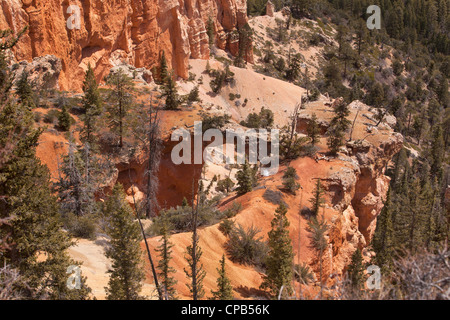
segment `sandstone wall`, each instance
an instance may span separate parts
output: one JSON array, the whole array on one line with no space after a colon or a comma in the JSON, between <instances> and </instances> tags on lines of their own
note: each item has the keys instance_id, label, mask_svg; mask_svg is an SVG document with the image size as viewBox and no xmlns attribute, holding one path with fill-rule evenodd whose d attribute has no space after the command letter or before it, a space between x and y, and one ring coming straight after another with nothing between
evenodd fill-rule
<instances>
[{"instance_id":1,"label":"sandstone wall","mask_svg":"<svg viewBox=\"0 0 450 320\"><path fill-rule=\"evenodd\" d=\"M235 31L247 23L246 0L70 0L2 0L0 7L0 29L9 28L17 32L25 25L29 25L29 31L21 40L14 51L17 61L26 60L30 61L35 57L51 54L62 59L62 70L60 78L60 87L64 90L81 90L84 71L89 62L94 68L99 81L105 76L111 67L122 62L149 69L156 65L163 49L177 75L186 78L188 74L188 58L207 59L210 53L206 25L209 18L214 20L217 46L223 49L236 47L232 36ZM67 28L67 21L71 15L66 11L70 5L76 5L80 8L81 28L71 30Z\"/></svg>"}]
</instances>

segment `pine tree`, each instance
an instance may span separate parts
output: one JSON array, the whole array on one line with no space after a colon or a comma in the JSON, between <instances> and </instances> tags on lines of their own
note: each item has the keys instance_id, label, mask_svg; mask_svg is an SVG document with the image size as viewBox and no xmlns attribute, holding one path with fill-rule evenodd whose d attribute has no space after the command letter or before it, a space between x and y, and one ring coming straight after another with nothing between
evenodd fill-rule
<instances>
[{"instance_id":1,"label":"pine tree","mask_svg":"<svg viewBox=\"0 0 450 320\"><path fill-rule=\"evenodd\" d=\"M247 161L242 165L241 170L240 169L237 173L236 178L238 182L237 192L240 196L253 190L253 186L254 182L252 178L252 170L250 166Z\"/></svg>"},{"instance_id":2,"label":"pine tree","mask_svg":"<svg viewBox=\"0 0 450 320\"><path fill-rule=\"evenodd\" d=\"M166 83L167 83L169 77L168 66L166 58L165 53L166 52L162 51L161 60L160 58L159 75L159 82L162 86L163 85Z\"/></svg>"},{"instance_id":3,"label":"pine tree","mask_svg":"<svg viewBox=\"0 0 450 320\"><path fill-rule=\"evenodd\" d=\"M109 109L109 115L111 119L111 127L119 136L119 147L123 148L123 139L127 130L126 121L128 109L131 107L133 100L132 92L134 89L134 85L131 78L130 78L120 69L116 72L110 74L107 78L107 84L113 87L110 97L112 104Z\"/></svg>"},{"instance_id":4,"label":"pine tree","mask_svg":"<svg viewBox=\"0 0 450 320\"><path fill-rule=\"evenodd\" d=\"M310 200L310 202L312 206L311 211L314 217L317 217L319 213L320 208L324 205L324 200L323 196L325 192L322 186L321 181L320 179L317 179L315 187L313 192L313 196Z\"/></svg>"},{"instance_id":5,"label":"pine tree","mask_svg":"<svg viewBox=\"0 0 450 320\"><path fill-rule=\"evenodd\" d=\"M372 245L376 255L374 259L376 265L380 266L381 270L383 274L387 274L391 269L394 256L394 242L393 213L393 204L391 200L392 194L392 190L391 187L388 191L387 197L383 208L380 214L377 219L377 224L374 236L372 241Z\"/></svg>"},{"instance_id":6,"label":"pine tree","mask_svg":"<svg viewBox=\"0 0 450 320\"><path fill-rule=\"evenodd\" d=\"M162 86L162 91L161 98L165 98L165 109L168 110L177 110L180 104L180 99L177 92L176 83L174 79L173 78L173 73L171 72L166 78L165 82Z\"/></svg>"},{"instance_id":7,"label":"pine tree","mask_svg":"<svg viewBox=\"0 0 450 320\"><path fill-rule=\"evenodd\" d=\"M352 260L351 263L348 268L348 272L349 278L353 287L357 289L359 289L363 288L365 277L364 270L365 270L362 256L361 251L358 247L357 249L352 256Z\"/></svg>"},{"instance_id":8,"label":"pine tree","mask_svg":"<svg viewBox=\"0 0 450 320\"><path fill-rule=\"evenodd\" d=\"M208 37L209 44L210 50L212 49L215 43L215 29L214 22L211 17L209 17L206 28L207 33Z\"/></svg>"},{"instance_id":9,"label":"pine tree","mask_svg":"<svg viewBox=\"0 0 450 320\"><path fill-rule=\"evenodd\" d=\"M217 272L219 273L219 276L216 282L217 284L217 291L211 291L212 295L213 295L212 299L215 300L233 300L233 290L230 279L228 277L226 273L225 264L225 256L224 253L220 262L220 268L217 268Z\"/></svg>"},{"instance_id":10,"label":"pine tree","mask_svg":"<svg viewBox=\"0 0 450 320\"><path fill-rule=\"evenodd\" d=\"M112 265L108 272L110 275L108 285L105 289L109 300L135 300L142 299L140 292L144 278L142 254L140 246L140 242L142 238L138 225L133 218L133 213L131 208L125 199L125 193L121 184L117 184L113 189L112 193L106 202L104 208L104 214L107 218L109 222L107 233L110 238L110 247L106 250L105 254L107 258L111 259Z\"/></svg>"},{"instance_id":11,"label":"pine tree","mask_svg":"<svg viewBox=\"0 0 450 320\"><path fill-rule=\"evenodd\" d=\"M345 133L347 132L351 125L351 120L350 122L347 118L350 114L347 104L343 100L338 103L334 109L335 117L330 121L330 126L327 133L328 137L328 145L332 154L336 154L339 150L344 144Z\"/></svg>"},{"instance_id":12,"label":"pine tree","mask_svg":"<svg viewBox=\"0 0 450 320\"><path fill-rule=\"evenodd\" d=\"M177 271L169 265L172 258L172 253L171 249L174 245L170 241L168 228L167 223L163 223L163 226L161 232L162 233L161 244L156 250L160 255L160 259L157 267L159 268L161 281L160 283L163 288L164 294L167 300L172 300L177 299L176 291L174 287L177 282L171 275Z\"/></svg>"},{"instance_id":13,"label":"pine tree","mask_svg":"<svg viewBox=\"0 0 450 320\"><path fill-rule=\"evenodd\" d=\"M203 268L203 266L200 262L200 259L203 253L201 248L199 245L199 238L197 233L197 229L199 208L199 203L200 191L197 197L196 205L193 204L192 209L192 224L193 228L192 239L192 244L187 247L186 252L185 258L188 264L188 269L185 268L184 271L187 277L191 279L191 282L187 284L188 287L192 295L193 300L198 300L203 298L205 293L203 286L203 281L206 275L206 273ZM194 204L194 199L192 201Z\"/></svg>"},{"instance_id":14,"label":"pine tree","mask_svg":"<svg viewBox=\"0 0 450 320\"><path fill-rule=\"evenodd\" d=\"M58 125L61 130L65 131L69 131L71 126L71 123L72 119L70 114L67 109L66 105L63 105L62 109L59 115L58 116Z\"/></svg>"},{"instance_id":15,"label":"pine tree","mask_svg":"<svg viewBox=\"0 0 450 320\"><path fill-rule=\"evenodd\" d=\"M320 129L319 125L317 121L317 117L315 113L313 113L308 127L307 130L308 138L309 136L312 145L315 146L320 140Z\"/></svg>"},{"instance_id":16,"label":"pine tree","mask_svg":"<svg viewBox=\"0 0 450 320\"><path fill-rule=\"evenodd\" d=\"M23 71L20 78L17 83L16 86L16 92L19 98L18 101L26 106L30 109L32 109L36 107L34 100L34 93L28 79L28 72L24 71Z\"/></svg>"},{"instance_id":17,"label":"pine tree","mask_svg":"<svg viewBox=\"0 0 450 320\"><path fill-rule=\"evenodd\" d=\"M82 136L85 141L92 145L94 142L94 137L96 122L97 117L101 114L102 108L102 98L101 98L94 72L90 64L89 64L86 72L85 77L83 84L83 89L84 95L82 101L84 112L82 119L84 124L82 131Z\"/></svg>"},{"instance_id":18,"label":"pine tree","mask_svg":"<svg viewBox=\"0 0 450 320\"><path fill-rule=\"evenodd\" d=\"M18 271L22 279L17 288L23 297L30 299L87 299L90 291L85 282L85 278L79 279L80 290L70 290L67 284L70 275L66 273L70 266L79 267L68 255L66 251L73 243L67 234L62 230L56 198L51 190L50 177L48 170L36 156L36 146L42 130L34 129L32 113L26 106L9 102L0 109L0 149L4 148L10 137L10 132L16 133L13 137L13 146L8 157L3 159L3 163L0 167L0 221L6 220L7 224L0 224L0 239L6 239L6 250L0 250L0 258L2 262Z\"/></svg>"},{"instance_id":19,"label":"pine tree","mask_svg":"<svg viewBox=\"0 0 450 320\"><path fill-rule=\"evenodd\" d=\"M430 154L431 162L431 171L432 177L436 177L436 178L440 179L442 174L442 165L444 160L445 154L445 146L442 127L441 125L437 125L433 132L433 138L431 146L431 156Z\"/></svg>"},{"instance_id":20,"label":"pine tree","mask_svg":"<svg viewBox=\"0 0 450 320\"><path fill-rule=\"evenodd\" d=\"M278 297L281 292L282 297L286 297L292 295L293 290L292 286L293 268L293 254L292 243L290 238L288 229L290 224L286 216L287 212L287 208L282 202L278 208L277 208L275 216L271 224L272 228L268 235L269 239L268 241L269 251L266 262L267 269L261 285L261 289L268 289L271 296L274 298Z\"/></svg>"},{"instance_id":21,"label":"pine tree","mask_svg":"<svg viewBox=\"0 0 450 320\"><path fill-rule=\"evenodd\" d=\"M322 299L323 291L323 259L324 251L327 249L328 243L325 237L326 234L329 229L329 227L325 220L323 216L319 217L312 217L308 222L308 228L310 232L311 247L318 253L319 265L319 274L320 288L321 288L320 292L320 296Z\"/></svg>"},{"instance_id":22,"label":"pine tree","mask_svg":"<svg viewBox=\"0 0 450 320\"><path fill-rule=\"evenodd\" d=\"M298 189L300 189L300 184L295 180L299 178L298 177L296 170L292 167L288 167L286 171L283 176L283 187L290 192L295 195Z\"/></svg>"}]
</instances>

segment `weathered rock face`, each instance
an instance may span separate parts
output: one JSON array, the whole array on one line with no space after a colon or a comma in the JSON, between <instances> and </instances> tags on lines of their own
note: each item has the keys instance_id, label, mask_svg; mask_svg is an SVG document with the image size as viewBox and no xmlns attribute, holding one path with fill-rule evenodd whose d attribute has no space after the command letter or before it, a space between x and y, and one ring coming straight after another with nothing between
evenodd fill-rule
<instances>
[{"instance_id":1,"label":"weathered rock face","mask_svg":"<svg viewBox=\"0 0 450 320\"><path fill-rule=\"evenodd\" d=\"M87 1L75 0L70 2L61 0L2 0L0 7L0 29L9 28L16 32L29 24L29 31L19 42L14 51L17 61L26 60L31 61L33 58L49 54L54 55L62 60L62 70L59 82L62 89L80 89L86 67L90 62L100 80L104 77L112 66L125 63L140 68L144 67L150 69L157 64L163 49L171 66L178 76L186 78L188 74L188 58L205 59L209 57L210 51L206 27L207 21L212 18L216 34L216 45L223 49L230 46L231 35L247 23L246 0L117 0ZM77 11L69 9L69 5L79 7L80 29L68 29L68 21L77 16Z\"/></svg>"},{"instance_id":2,"label":"weathered rock face","mask_svg":"<svg viewBox=\"0 0 450 320\"><path fill-rule=\"evenodd\" d=\"M15 77L14 81L16 82L21 76L23 72L28 73L28 78L31 83L35 83L40 86L46 88L58 88L58 84L59 76L61 72L62 68L62 63L60 59L53 55L44 55L46 56L37 57L33 59L30 63L24 60L17 64L13 65Z\"/></svg>"}]
</instances>

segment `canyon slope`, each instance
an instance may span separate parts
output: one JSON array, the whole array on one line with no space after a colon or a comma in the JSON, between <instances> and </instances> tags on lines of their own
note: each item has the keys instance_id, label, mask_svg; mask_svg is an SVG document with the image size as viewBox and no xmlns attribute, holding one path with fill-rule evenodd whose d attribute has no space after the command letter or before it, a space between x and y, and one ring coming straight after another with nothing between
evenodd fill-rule
<instances>
[{"instance_id":1,"label":"canyon slope","mask_svg":"<svg viewBox=\"0 0 450 320\"><path fill-rule=\"evenodd\" d=\"M200 119L201 112L216 115L230 114L234 127L251 113L260 111L262 107L272 110L275 118L274 127L281 128L286 125L296 105L307 90L296 85L255 72L255 64L243 68L229 67L236 77L233 85L227 86L218 94L211 94L210 77L204 72L208 61L213 69L224 69L223 61L236 53L236 30L248 23L245 0L138 0L70 1L81 8L81 30L70 30L66 28L68 1L3 0L0 9L0 29L9 28L17 31L26 25L30 26L29 32L22 38L14 52L16 61L29 60L51 54L61 60L61 68L58 81L60 90L80 91L86 67L90 62L99 80L108 74L112 67L125 64L149 70L158 63L162 50L166 54L170 65L182 79L177 84L180 94L187 94L197 86L202 103L176 111L161 111L161 122L165 145L160 168L158 201L164 207L180 205L183 198L191 193L192 178L200 179L202 167L184 165L176 166L171 162L170 153L173 144L170 140L170 133L178 127L192 128L193 122ZM385 172L393 157L403 147L403 137L394 132L395 118L389 116L378 126L373 109L357 100L349 105L351 113L348 118L354 125L350 139L337 157L328 157L325 133L333 116L332 100L323 95L317 101L305 104L299 115L297 132L304 135L313 113L317 116L322 130L318 153L313 157L301 157L290 163L297 171L302 188L295 196L282 192L282 198L289 207L290 234L295 255L294 263L307 263L315 273L316 283L303 292L314 299L318 289L319 265L317 255L311 247L306 217L300 214L310 203L316 181L320 178L326 191L324 215L329 227L327 235L328 246L324 256L323 280L332 287L336 275L343 274L357 248L361 248L366 262L373 254L368 247L373 236L377 217L381 212L390 182ZM242 210L233 220L247 228L253 226L261 230L260 235L266 239L277 205L265 196L267 191L279 192L287 163L283 164L277 174L269 177L260 177L259 188L239 197L233 192L222 200L218 209L225 210L235 202L242 204ZM71 251L71 255L84 263L83 270L97 298L104 298L105 272L108 264L98 243L82 239ZM201 260L207 274L204 284L207 297L216 288L217 268L227 240L216 225L199 229L200 245L204 253ZM110 182L111 186L118 182L123 183L129 196L134 192L142 196L145 190L144 177L146 166L146 154L139 154L134 158L123 159L116 162L116 171ZM227 271L233 285L235 297L247 299L265 297L259 289L263 274L255 268L227 261ZM43 133L37 148L38 157L50 168L53 179L58 178L58 164L67 152L68 139L53 127ZM180 233L172 236L173 248L173 266L176 270L177 290L180 298L189 298L188 281L183 270L188 265L184 259L186 248L191 242L192 233ZM276 27L275 17L257 17L250 22L260 39L254 43L262 49L267 38L266 27ZM311 71L317 71L322 52L314 49L301 51ZM206 28L210 16L214 24L217 52L212 58ZM227 175L225 167L209 165L204 170L204 179L211 181L215 175ZM147 276L146 295L154 295L151 275L146 267ZM153 237L148 239L152 252L159 244L160 237ZM142 85L151 91L159 89L152 80ZM276 52L281 56L289 54L281 47ZM80 119L75 116L77 130L82 126ZM49 109L34 110L47 115ZM188 80L190 72L194 75L194 80ZM279 12L276 17L283 18Z\"/></svg>"},{"instance_id":2,"label":"canyon slope","mask_svg":"<svg viewBox=\"0 0 450 320\"><path fill-rule=\"evenodd\" d=\"M31 0L2 0L0 7L0 29L10 29L17 33L25 26L29 26L29 30L13 50L16 61L28 60L45 55L53 55L62 60L62 68L58 86L63 90L80 90L85 70L89 63L94 68L98 81L104 78L113 66L124 63L149 70L157 64L164 50L170 67L182 78L188 78L188 66L190 58L207 59L210 55L209 38L206 31L209 18L213 22L215 35L215 45L221 49L227 49L236 55L238 46L239 37L236 38L237 30L247 23L246 0L132 0L76 1L50 0L45 1ZM77 9L68 9L69 5L79 8L79 28L68 28L68 20L76 22Z\"/></svg>"}]
</instances>

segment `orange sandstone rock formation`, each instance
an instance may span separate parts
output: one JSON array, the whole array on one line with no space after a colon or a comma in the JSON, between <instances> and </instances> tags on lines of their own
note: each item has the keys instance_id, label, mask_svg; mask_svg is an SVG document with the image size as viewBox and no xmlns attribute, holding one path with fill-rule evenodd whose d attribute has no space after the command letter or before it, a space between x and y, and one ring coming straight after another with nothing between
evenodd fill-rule
<instances>
[{"instance_id":1,"label":"orange sandstone rock formation","mask_svg":"<svg viewBox=\"0 0 450 320\"><path fill-rule=\"evenodd\" d=\"M210 16L214 24L216 44L221 49L237 47L233 44L237 30L247 23L246 0L119 0L87 1L75 0L71 1L55 0L2 0L0 7L0 29L8 28L17 32L28 24L29 30L13 51L17 61L26 60L31 61L33 58L49 54L54 55L62 60L62 70L59 83L62 90L77 90L81 89L84 72L89 62L94 68L99 81L107 74L111 67L123 63L150 69L157 64L162 51L164 50L171 66L179 77L188 78L189 58L209 59L210 51L206 26ZM79 8L80 29L69 29L66 22L76 15L76 11L67 10L74 5Z\"/></svg>"}]
</instances>

